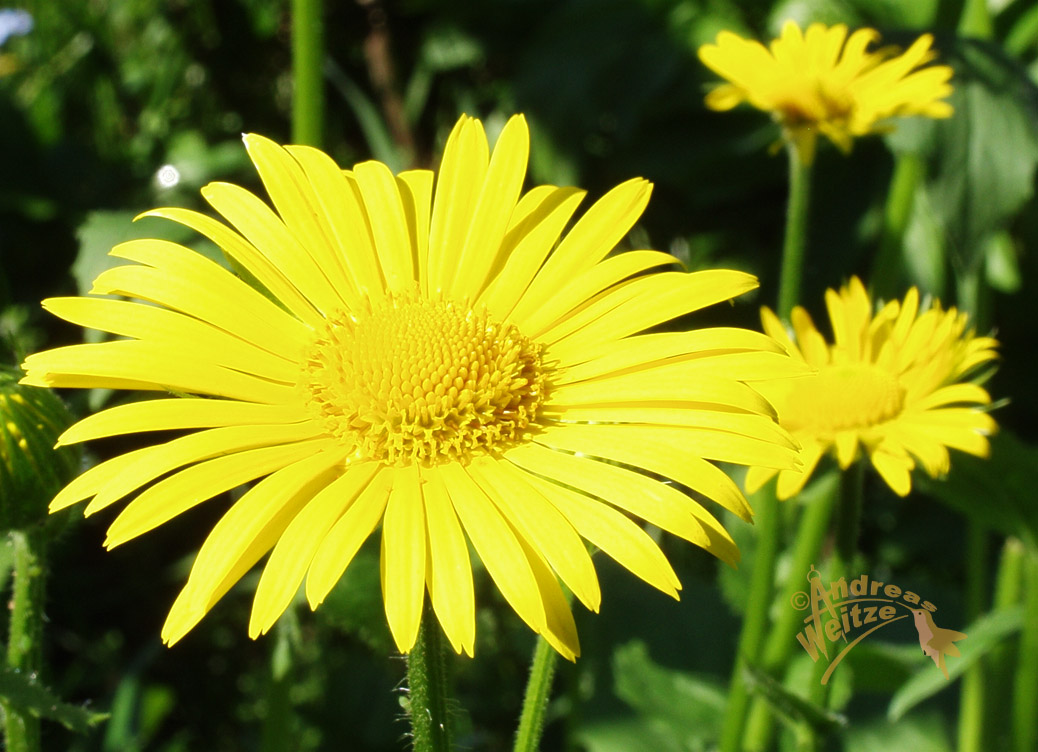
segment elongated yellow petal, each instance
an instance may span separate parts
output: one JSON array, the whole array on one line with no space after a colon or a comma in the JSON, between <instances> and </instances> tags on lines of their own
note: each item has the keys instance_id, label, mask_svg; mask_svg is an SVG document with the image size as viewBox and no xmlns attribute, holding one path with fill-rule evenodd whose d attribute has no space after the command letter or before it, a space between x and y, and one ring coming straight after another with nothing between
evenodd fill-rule
<instances>
[{"instance_id":1,"label":"elongated yellow petal","mask_svg":"<svg viewBox=\"0 0 1038 752\"><path fill-rule=\"evenodd\" d=\"M415 258L416 250L412 245L400 192L395 179L387 167L380 162L368 161L355 166L354 173L361 196L370 218L376 253L381 263L388 290L398 292L408 289L416 281L415 270Z\"/></svg>"},{"instance_id":2,"label":"elongated yellow petal","mask_svg":"<svg viewBox=\"0 0 1038 752\"><path fill-rule=\"evenodd\" d=\"M546 628L545 608L534 571L515 534L498 512L496 507L462 467L453 463L440 466L439 472L445 483L453 506L468 537L491 577L504 597L520 617L537 633L543 633Z\"/></svg>"},{"instance_id":3,"label":"elongated yellow petal","mask_svg":"<svg viewBox=\"0 0 1038 752\"><path fill-rule=\"evenodd\" d=\"M592 343L618 339L713 304L733 298L757 287L757 279L741 272L721 270L686 273L660 273L636 279L627 286L622 285L615 287L596 302L540 335L547 342L553 344L553 351L563 360L571 360L566 350L576 345L583 348Z\"/></svg>"},{"instance_id":4,"label":"elongated yellow petal","mask_svg":"<svg viewBox=\"0 0 1038 752\"><path fill-rule=\"evenodd\" d=\"M474 208L470 226L457 262L457 268L450 290L453 297L474 300L486 285L488 275L497 257L496 250L500 248L525 178L529 149L529 134L525 119L519 114L509 119L499 136Z\"/></svg>"},{"instance_id":5,"label":"elongated yellow petal","mask_svg":"<svg viewBox=\"0 0 1038 752\"><path fill-rule=\"evenodd\" d=\"M329 480L329 466L341 460L341 456L325 453L315 455L281 469L254 486L222 517L207 538L194 562L187 584L175 603L163 627L162 636L167 645L175 643L201 619L208 611L276 542L290 521L321 486Z\"/></svg>"},{"instance_id":6,"label":"elongated yellow petal","mask_svg":"<svg viewBox=\"0 0 1038 752\"><path fill-rule=\"evenodd\" d=\"M280 218L261 200L250 192L233 184L214 182L202 188L202 194L208 203L243 234L249 242L277 264L291 284L303 294L315 308L327 314L343 307L342 298L331 285L326 275L310 254L291 233Z\"/></svg>"},{"instance_id":7,"label":"elongated yellow petal","mask_svg":"<svg viewBox=\"0 0 1038 752\"><path fill-rule=\"evenodd\" d=\"M126 506L108 529L105 547L111 549L152 529L213 496L270 473L325 449L334 450L335 444L323 438L292 444L263 447L205 461L180 472L152 486Z\"/></svg>"},{"instance_id":8,"label":"elongated yellow petal","mask_svg":"<svg viewBox=\"0 0 1038 752\"><path fill-rule=\"evenodd\" d=\"M438 470L434 468L421 468L428 538L429 566L429 593L433 608L455 652L474 655L475 629L475 605L472 572L467 545L446 485Z\"/></svg>"},{"instance_id":9,"label":"elongated yellow petal","mask_svg":"<svg viewBox=\"0 0 1038 752\"><path fill-rule=\"evenodd\" d=\"M550 326L553 322L595 295L627 278L653 267L677 264L678 260L668 254L646 250L639 250L620 254L605 260L565 283L522 320L520 312L513 315L513 319L527 331L539 332Z\"/></svg>"},{"instance_id":10,"label":"elongated yellow petal","mask_svg":"<svg viewBox=\"0 0 1038 752\"><path fill-rule=\"evenodd\" d=\"M387 619L398 650L408 653L417 638L422 613L426 576L426 538L425 515L417 465L393 470L393 482L385 512L382 531L382 588Z\"/></svg>"},{"instance_id":11,"label":"elongated yellow petal","mask_svg":"<svg viewBox=\"0 0 1038 752\"><path fill-rule=\"evenodd\" d=\"M513 223L502 242L500 271L491 269L492 280L477 300L477 304L485 304L493 315L501 320L506 320L536 274L585 194L578 189L542 186L533 189L523 196L513 214Z\"/></svg>"},{"instance_id":12,"label":"elongated yellow petal","mask_svg":"<svg viewBox=\"0 0 1038 752\"><path fill-rule=\"evenodd\" d=\"M679 332L664 332L639 335L617 340L597 343L584 349L570 349L570 357L561 363L566 369L558 378L559 384L583 380L647 364L657 364L661 361L679 356L747 351L780 352L780 347L766 335L743 329L719 327ZM548 357L559 357L556 349L547 348Z\"/></svg>"},{"instance_id":13,"label":"elongated yellow petal","mask_svg":"<svg viewBox=\"0 0 1038 752\"><path fill-rule=\"evenodd\" d=\"M417 280L428 280L429 231L434 173L428 170L409 170L401 173L396 177L407 223L411 246L414 250L414 259L413 263Z\"/></svg>"},{"instance_id":14,"label":"elongated yellow petal","mask_svg":"<svg viewBox=\"0 0 1038 752\"><path fill-rule=\"evenodd\" d=\"M93 496L112 479L137 462L145 461L158 447L146 447L122 454L95 465L73 480L58 493L49 505L49 511L53 513L85 499Z\"/></svg>"},{"instance_id":15,"label":"elongated yellow petal","mask_svg":"<svg viewBox=\"0 0 1038 752\"><path fill-rule=\"evenodd\" d=\"M218 329L200 320L163 308L118 300L68 297L43 300L43 307L55 315L79 325L168 346L191 349L193 357L283 383L294 383L298 378L300 369L297 363L263 349L253 342L244 340L224 330Z\"/></svg>"},{"instance_id":16,"label":"elongated yellow petal","mask_svg":"<svg viewBox=\"0 0 1038 752\"><path fill-rule=\"evenodd\" d=\"M146 460L134 463L109 480L86 509L85 514L89 515L104 508L131 492L171 471L189 464L258 447L273 446L320 437L322 432L309 422L266 426L256 424L218 428L191 434L153 448Z\"/></svg>"},{"instance_id":17,"label":"elongated yellow petal","mask_svg":"<svg viewBox=\"0 0 1038 752\"><path fill-rule=\"evenodd\" d=\"M796 453L791 450L771 456L770 450L764 450L757 460L757 449L776 445L715 431L677 428L605 425L567 425L547 428L537 439L539 443L569 451L576 451L648 470L672 479L718 503L748 521L752 512L737 486L720 470L706 461L738 450L738 443L750 441L749 457L732 460L746 465L759 465L786 468L795 466Z\"/></svg>"},{"instance_id":18,"label":"elongated yellow petal","mask_svg":"<svg viewBox=\"0 0 1038 752\"><path fill-rule=\"evenodd\" d=\"M243 140L271 200L290 234L297 239L304 252L308 254L327 279L339 300L350 310L360 306L359 293L340 261L341 255L334 233L327 220L327 213L318 194L314 190L300 164L288 150L257 134L244 134Z\"/></svg>"},{"instance_id":19,"label":"elongated yellow petal","mask_svg":"<svg viewBox=\"0 0 1038 752\"><path fill-rule=\"evenodd\" d=\"M249 636L255 638L266 633L288 606L298 590L318 548L329 531L372 480L379 467L375 462L349 465L341 475L321 489L290 522L279 538L263 571L256 592L249 625Z\"/></svg>"},{"instance_id":20,"label":"elongated yellow petal","mask_svg":"<svg viewBox=\"0 0 1038 752\"><path fill-rule=\"evenodd\" d=\"M543 605L545 617L544 629L540 632L547 642L562 656L568 660L573 661L581 654L575 623L567 600L555 577L535 547L525 540L522 535L517 535L517 540L528 561L536 581L540 599Z\"/></svg>"},{"instance_id":21,"label":"elongated yellow petal","mask_svg":"<svg viewBox=\"0 0 1038 752\"><path fill-rule=\"evenodd\" d=\"M309 336L307 327L287 314L262 295L209 260L180 246L162 241L130 241L114 247L111 254L143 263L148 267L121 266L106 270L93 283L90 293L105 295L117 294L144 300L174 309L208 322L259 346L293 360L298 358L300 345ZM311 321L317 316L310 313Z\"/></svg>"},{"instance_id":22,"label":"elongated yellow petal","mask_svg":"<svg viewBox=\"0 0 1038 752\"><path fill-rule=\"evenodd\" d=\"M641 579L677 600L681 584L666 558L652 538L620 512L607 505L592 498L531 474L527 474L529 483L540 491L567 519L579 534Z\"/></svg>"},{"instance_id":23,"label":"elongated yellow petal","mask_svg":"<svg viewBox=\"0 0 1038 752\"><path fill-rule=\"evenodd\" d=\"M65 431L58 439L58 445L66 445L101 438L138 432L236 426L272 425L301 422L298 407L294 405L269 405L226 400L183 398L152 400L123 404L88 416Z\"/></svg>"},{"instance_id":24,"label":"elongated yellow petal","mask_svg":"<svg viewBox=\"0 0 1038 752\"><path fill-rule=\"evenodd\" d=\"M320 201L338 250L337 257L361 296L380 298L384 289L384 285L366 212L354 182L349 180L329 156L318 150L303 146L289 146L288 150L300 164Z\"/></svg>"},{"instance_id":25,"label":"elongated yellow petal","mask_svg":"<svg viewBox=\"0 0 1038 752\"><path fill-rule=\"evenodd\" d=\"M527 470L601 499L669 532L704 548L728 563L738 561L738 551L730 537L697 503L676 489L652 478L613 465L559 452L534 444L528 444L509 450L504 457Z\"/></svg>"},{"instance_id":26,"label":"elongated yellow petal","mask_svg":"<svg viewBox=\"0 0 1038 752\"><path fill-rule=\"evenodd\" d=\"M298 318L305 321L314 321L318 317L312 305L292 284L273 261L268 258L239 234L222 223L198 212L180 208L159 208L144 213L137 217L162 217L179 223L200 233L219 246L223 252L254 277L279 301Z\"/></svg>"},{"instance_id":27,"label":"elongated yellow petal","mask_svg":"<svg viewBox=\"0 0 1038 752\"><path fill-rule=\"evenodd\" d=\"M392 485L393 477L392 469L382 467L324 537L315 553L308 569L305 590L311 608L315 608L321 603L349 565L365 540L369 537L382 518Z\"/></svg>"},{"instance_id":28,"label":"elongated yellow petal","mask_svg":"<svg viewBox=\"0 0 1038 752\"><path fill-rule=\"evenodd\" d=\"M120 388L128 382L138 389L175 391L267 403L284 403L293 399L293 386L270 381L211 363L188 360L182 348L150 342L134 340L116 341L56 348L29 356L24 363L28 375L22 382L41 386L90 388L100 386Z\"/></svg>"},{"instance_id":29,"label":"elongated yellow petal","mask_svg":"<svg viewBox=\"0 0 1038 752\"><path fill-rule=\"evenodd\" d=\"M429 246L429 280L422 287L423 293L430 294L449 290L454 277L459 251L463 246L485 176L489 158L487 143L481 126L470 118L462 117L455 126L446 144L435 189L431 219Z\"/></svg>"},{"instance_id":30,"label":"elongated yellow petal","mask_svg":"<svg viewBox=\"0 0 1038 752\"><path fill-rule=\"evenodd\" d=\"M495 504L512 526L541 553L551 567L589 610L597 612L600 606L601 594L596 573L587 551L576 532L564 517L533 487L526 480L529 474L518 470L512 463L485 457L473 461L469 467L470 474Z\"/></svg>"},{"instance_id":31,"label":"elongated yellow petal","mask_svg":"<svg viewBox=\"0 0 1038 752\"><path fill-rule=\"evenodd\" d=\"M651 194L651 183L636 177L616 187L596 202L578 221L547 260L513 311L512 318L520 322L527 320L534 310L544 304L546 297L553 297L555 292L580 273L589 269L606 256L627 233L643 212Z\"/></svg>"}]
</instances>

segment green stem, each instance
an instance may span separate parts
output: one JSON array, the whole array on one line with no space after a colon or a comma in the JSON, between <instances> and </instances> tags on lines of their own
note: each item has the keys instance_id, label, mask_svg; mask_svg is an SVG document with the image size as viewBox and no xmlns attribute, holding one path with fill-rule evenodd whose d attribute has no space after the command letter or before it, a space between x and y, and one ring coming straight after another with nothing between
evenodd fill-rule
<instances>
[{"instance_id":1,"label":"green stem","mask_svg":"<svg viewBox=\"0 0 1038 752\"><path fill-rule=\"evenodd\" d=\"M543 730L544 720L558 658L558 654L543 637L538 637L535 647L514 746L514 752L537 752Z\"/></svg>"},{"instance_id":2,"label":"green stem","mask_svg":"<svg viewBox=\"0 0 1038 752\"><path fill-rule=\"evenodd\" d=\"M778 314L781 319L788 319L793 308L800 300L803 271L805 259L811 191L811 162L803 158L802 152L794 140L788 139L787 146L790 168L790 183L778 300Z\"/></svg>"},{"instance_id":3,"label":"green stem","mask_svg":"<svg viewBox=\"0 0 1038 752\"><path fill-rule=\"evenodd\" d=\"M961 35L983 39L992 39L994 31L993 24L988 5L986 0L965 0L962 14L959 20L958 30Z\"/></svg>"},{"instance_id":4,"label":"green stem","mask_svg":"<svg viewBox=\"0 0 1038 752\"><path fill-rule=\"evenodd\" d=\"M1024 608L1025 612L1020 642L1013 697L1013 724L1014 752L1032 752L1038 745L1038 554L1029 550L1026 562Z\"/></svg>"},{"instance_id":5,"label":"green stem","mask_svg":"<svg viewBox=\"0 0 1038 752\"><path fill-rule=\"evenodd\" d=\"M757 515L758 539L751 578L749 595L730 683L725 717L720 742L721 752L736 752L741 748L750 696L743 677L745 665L759 663L766 623L771 604L776 561L781 535L779 504L775 489L775 483L771 482L759 492L760 503L755 504Z\"/></svg>"},{"instance_id":6,"label":"green stem","mask_svg":"<svg viewBox=\"0 0 1038 752\"><path fill-rule=\"evenodd\" d=\"M802 614L791 605L795 593L804 589L804 580L812 565L819 560L822 545L831 517L837 496L834 483L832 490L827 494L804 506L794 538L792 562L778 601L780 607L778 620L770 631L765 642L761 666L766 672L780 679L784 673L796 641L796 633L803 627ZM748 750L763 750L768 748L773 733L775 717L765 701L758 699L753 702L746 728L744 748Z\"/></svg>"},{"instance_id":7,"label":"green stem","mask_svg":"<svg viewBox=\"0 0 1038 752\"><path fill-rule=\"evenodd\" d=\"M875 299L888 300L898 296L898 286L903 274L903 242L913 206L916 190L923 175L923 162L916 154L902 153L897 156L884 212L884 226L876 259L874 263L871 284Z\"/></svg>"},{"instance_id":8,"label":"green stem","mask_svg":"<svg viewBox=\"0 0 1038 752\"><path fill-rule=\"evenodd\" d=\"M407 656L407 668L409 692L409 714L412 728L414 752L448 752L452 746L448 713L447 678L442 634L434 613L427 601L423 614L416 644Z\"/></svg>"},{"instance_id":9,"label":"green stem","mask_svg":"<svg viewBox=\"0 0 1038 752\"><path fill-rule=\"evenodd\" d=\"M32 678L41 669L44 583L45 571L45 539L43 527L38 526L25 530L14 530L9 533L9 543L14 549L14 576L11 599L7 660L8 666ZM37 752L40 748L40 724L38 718L5 702L3 706L5 718L6 749L10 752Z\"/></svg>"},{"instance_id":10,"label":"green stem","mask_svg":"<svg viewBox=\"0 0 1038 752\"><path fill-rule=\"evenodd\" d=\"M266 693L266 712L264 716L262 730L261 752L279 752L292 749L296 742L293 736L293 711L290 693L294 678L292 669L298 640L298 620L295 609L289 608L275 624L270 665L270 672Z\"/></svg>"},{"instance_id":11,"label":"green stem","mask_svg":"<svg viewBox=\"0 0 1038 752\"><path fill-rule=\"evenodd\" d=\"M293 83L292 137L295 143L318 147L322 145L324 106L324 95L322 70L324 54L323 54L322 0L292 0L292 49Z\"/></svg>"},{"instance_id":12,"label":"green stem","mask_svg":"<svg viewBox=\"0 0 1038 752\"><path fill-rule=\"evenodd\" d=\"M959 752L979 752L984 748L985 698L986 694L985 667L983 662L977 662L965 672L960 691L959 734ZM967 623L971 623L981 615L985 608L984 595L988 577L986 562L987 546L987 532L982 526L969 520L964 556L967 567L965 589L965 607Z\"/></svg>"},{"instance_id":13,"label":"green stem","mask_svg":"<svg viewBox=\"0 0 1038 752\"><path fill-rule=\"evenodd\" d=\"M832 583L852 575L851 568L856 554L860 525L866 460L860 457L845 470L841 471L839 497L835 522L835 543L830 562L828 579ZM814 664L812 684L809 690L810 700L824 706L829 695L830 683L823 684L822 680L829 667L820 660ZM811 728L805 724L801 730L800 752L813 752L821 748L825 740L816 736Z\"/></svg>"}]
</instances>

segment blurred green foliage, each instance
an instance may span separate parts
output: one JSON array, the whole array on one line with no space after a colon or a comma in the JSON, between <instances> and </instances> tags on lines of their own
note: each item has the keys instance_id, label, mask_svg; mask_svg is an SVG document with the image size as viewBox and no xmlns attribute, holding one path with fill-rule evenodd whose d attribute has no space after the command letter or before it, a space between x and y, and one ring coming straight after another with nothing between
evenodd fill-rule
<instances>
[{"instance_id":1,"label":"blurred green foliage","mask_svg":"<svg viewBox=\"0 0 1038 752\"><path fill-rule=\"evenodd\" d=\"M588 187L593 197L635 174L655 182L654 198L631 242L671 251L693 268L718 264L750 270L763 279L757 303L774 302L786 187L785 161L768 153L778 129L758 112L708 113L701 100L712 79L694 53L722 28L766 38L787 18L876 26L895 44L932 29L943 60L956 67L955 119L904 124L888 137L860 141L848 158L828 148L819 155L805 294L807 307L820 312L824 288L873 270L896 155L912 154L923 166L896 258L898 295L909 283L976 309L1003 343L1004 361L988 389L1011 400L997 418L1012 434L995 443L993 463L955 458L952 476L904 503L877 484L868 488L862 547L875 572L931 593L950 624L962 624L963 532L967 518L1035 545L1032 496L1038 403L1033 387L1038 233L1035 170L1038 158L1038 10L1032 0L990 2L992 39L975 40L956 35L962 0L486 0L326 3L327 150L344 166L373 156L395 167L434 164L446 132L462 111L481 116L493 134L513 111L525 111L532 124L531 180ZM41 297L82 292L106 263L109 247L130 237L160 235L217 258L217 250L159 220L130 221L139 212L162 204L202 208L198 187L217 178L260 189L238 139L243 130L288 140L291 93L288 2L281 0L29 0L34 28L0 46L0 360L13 364L32 348L77 342L84 334L41 314ZM378 555L369 547L316 615L301 607L295 631L253 642L244 637L253 579L246 578L183 643L168 651L158 642L159 629L197 547L230 500L222 498L109 554L100 549L104 520L77 521L54 546L48 615L48 684L64 700L112 715L102 729L80 736L52 723L44 729L47 750L263 750L272 717L282 718L295 750L406 748L400 690L404 664L391 656L377 592ZM713 743L749 567L723 574L723 596L714 562L698 550L662 541L686 588L681 604L654 593L606 561L598 561L605 596L601 615L577 614L585 656L560 669L544 749L699 750ZM946 683L906 684L919 665L898 647L876 644L840 668L856 691L846 708L848 750L947 750L955 728L955 703ZM480 577L477 658L452 660L462 749L508 749L533 639ZM930 699L892 725L886 721L888 700L902 685ZM755 305L745 304L700 319L756 327ZM95 443L93 461L133 447L132 437ZM67 395L79 413L97 408L110 394ZM730 522L748 562L755 546L752 529Z\"/></svg>"}]
</instances>

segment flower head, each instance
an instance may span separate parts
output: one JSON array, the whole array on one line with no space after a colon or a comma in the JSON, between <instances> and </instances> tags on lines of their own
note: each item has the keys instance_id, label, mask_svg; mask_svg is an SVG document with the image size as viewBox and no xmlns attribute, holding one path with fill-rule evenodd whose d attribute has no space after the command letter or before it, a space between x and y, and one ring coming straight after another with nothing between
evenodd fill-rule
<instances>
[{"instance_id":1,"label":"flower head","mask_svg":"<svg viewBox=\"0 0 1038 752\"><path fill-rule=\"evenodd\" d=\"M827 290L826 301L835 341L828 345L803 308L795 308L792 315L795 343L769 308L762 309L763 328L786 352L817 370L813 375L754 384L775 405L781 424L802 444L803 469L779 470L778 493L780 499L792 497L805 485L822 456L832 450L844 470L864 451L889 486L902 497L911 491L910 473L917 463L933 478L949 471L949 447L982 457L990 451L987 436L996 430L996 423L982 407L991 401L985 388L962 380L979 366L996 359L996 340L967 331L967 315L952 309L945 311L937 304L920 313L918 289L912 288L903 301L889 302L873 315L870 299L858 277L838 291ZM746 485L754 491L777 472L771 468L750 468Z\"/></svg>"},{"instance_id":2,"label":"flower head","mask_svg":"<svg viewBox=\"0 0 1038 752\"><path fill-rule=\"evenodd\" d=\"M935 57L930 34L921 35L904 53L892 48L869 49L880 37L874 29L859 29L849 36L846 25L828 27L819 23L811 24L804 33L794 21L786 21L779 38L771 42L769 50L757 41L743 39L732 32L722 31L714 44L702 45L698 54L705 65L728 81L707 94L707 107L725 111L745 102L771 114L782 126L785 136L797 144L803 160L810 164L819 132L845 152L850 151L853 139L875 131L890 117L919 115L934 118L950 117L953 108L943 100L951 94L951 68L941 65L922 67Z\"/></svg>"},{"instance_id":3,"label":"flower head","mask_svg":"<svg viewBox=\"0 0 1038 752\"><path fill-rule=\"evenodd\" d=\"M406 652L415 640L426 594L454 649L472 654L476 626L470 545L517 614L568 658L580 650L560 580L589 608L597 611L601 594L586 540L665 593L675 596L681 585L660 550L631 515L686 539L731 563L738 555L731 538L703 504L707 499L747 519L751 511L735 486L712 460L787 468L796 461L792 440L774 423L772 409L744 382L798 366L763 334L725 328L642 334L647 329L754 288L756 279L736 271L646 272L675 264L674 257L647 249L608 256L647 206L650 184L630 179L600 199L565 233L584 192L544 185L522 193L530 141L525 121L517 115L504 128L491 155L481 122L462 116L449 137L438 176L424 169L394 175L380 162L364 162L345 172L321 151L249 135L244 140L274 207L233 184L211 183L202 195L232 226L196 212L168 207L147 213L189 226L211 239L255 281L252 285L179 244L135 239L111 250L131 263L102 272L90 293L126 296L140 302L94 297L49 299L44 307L70 321L127 338L56 349L28 357L26 382L67 387L111 387L187 393L189 397L130 402L90 416L62 435L64 444L141 431L185 429L192 433L109 459L86 472L56 496L52 509L90 498L89 515L145 487L110 525L106 546L120 545L223 491L262 478L230 508L208 536L162 631L166 642L178 641L249 568L270 552L255 595L249 635L267 632L304 581L310 606L320 605L366 538L381 527L382 589L388 622L398 648Z\"/></svg>"}]
</instances>

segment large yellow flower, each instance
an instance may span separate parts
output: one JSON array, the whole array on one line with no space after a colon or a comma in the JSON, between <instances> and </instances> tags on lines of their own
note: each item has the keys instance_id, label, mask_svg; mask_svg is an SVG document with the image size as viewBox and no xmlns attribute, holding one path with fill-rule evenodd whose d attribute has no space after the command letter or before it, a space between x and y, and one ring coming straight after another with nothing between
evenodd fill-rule
<instances>
[{"instance_id":1,"label":"large yellow flower","mask_svg":"<svg viewBox=\"0 0 1038 752\"><path fill-rule=\"evenodd\" d=\"M644 334L638 332L753 289L757 280L737 271L644 272L676 263L667 253L639 250L608 256L646 207L651 187L644 179L629 180L603 196L563 235L584 192L544 185L522 193L530 139L521 115L506 124L491 155L481 122L461 117L447 143L439 174L420 169L399 174L372 160L344 172L320 151L248 135L244 141L276 210L240 187L217 182L202 189L205 199L235 228L197 212L169 207L146 213L184 224L209 238L254 279L252 285L183 246L158 240L133 240L111 251L131 263L102 272L90 293L135 298L54 298L43 304L58 317L130 339L59 348L28 357L26 383L64 387L106 387L178 392L189 397L131 402L88 417L62 435L63 444L140 431L204 429L100 463L71 483L52 502L56 510L92 496L87 515L145 487L110 525L106 546L120 545L219 493L263 477L225 513L205 542L162 631L168 644L180 639L247 570L270 551L255 596L249 635L265 633L291 602L302 581L311 607L320 605L367 537L381 525L382 587L388 624L401 652L415 642L426 593L455 651L473 653L475 625L469 543L518 616L570 659L579 651L573 620L558 579L593 611L601 595L585 539L661 591L676 596L681 584L659 549L629 514L701 546L728 563L738 558L732 539L700 501L710 500L746 519L752 513L735 485L712 461L791 467L796 453L769 406L745 381L798 366L763 334L728 328Z\"/></svg>"},{"instance_id":2,"label":"large yellow flower","mask_svg":"<svg viewBox=\"0 0 1038 752\"><path fill-rule=\"evenodd\" d=\"M931 34L922 35L903 54L889 47L868 51L880 35L873 29L859 29L849 36L846 25L828 27L819 23L810 24L805 34L794 21L785 22L780 37L770 43L770 50L756 41L744 39L731 32L721 31L714 44L702 45L698 54L703 63L728 81L709 92L705 103L714 110L727 110L745 102L771 114L782 126L786 136L799 144L803 161L811 163L818 133L826 136L843 151L850 151L854 138L876 131L889 117L919 115L934 118L950 117L953 108L943 99L951 94L951 68L944 66L921 67L934 58Z\"/></svg>"},{"instance_id":3,"label":"large yellow flower","mask_svg":"<svg viewBox=\"0 0 1038 752\"><path fill-rule=\"evenodd\" d=\"M801 491L822 456L832 449L844 470L864 451L882 477L899 496L907 495L911 489L910 473L917 463L933 478L949 471L949 447L980 456L988 456L988 435L996 430L996 423L982 407L991 401L985 388L962 380L979 366L996 359L996 340L967 331L967 315L935 304L920 314L918 289L912 288L902 302L890 301L873 316L871 300L857 277L839 291L827 290L826 301L835 341L828 345L803 307L792 310L795 343L771 310L762 309L763 328L786 352L817 370L813 375L754 384L776 407L780 422L802 445L803 468L778 471L778 497L784 500ZM777 472L773 468L751 468L746 479L749 490L756 490Z\"/></svg>"}]
</instances>

